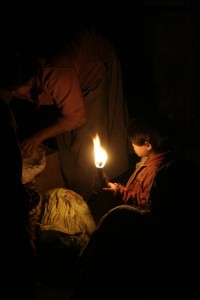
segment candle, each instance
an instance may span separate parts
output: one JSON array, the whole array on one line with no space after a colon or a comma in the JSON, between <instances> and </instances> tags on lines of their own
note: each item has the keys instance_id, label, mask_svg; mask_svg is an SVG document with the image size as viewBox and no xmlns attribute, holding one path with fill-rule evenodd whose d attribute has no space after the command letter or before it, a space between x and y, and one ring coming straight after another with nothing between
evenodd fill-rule
<instances>
[{"instance_id":1,"label":"candle","mask_svg":"<svg viewBox=\"0 0 200 300\"><path fill-rule=\"evenodd\" d=\"M98 184L99 188L108 187L108 181L109 183L108 177L104 171L103 172L103 168L97 168L97 177L99 178L96 178L96 184Z\"/></svg>"},{"instance_id":2,"label":"candle","mask_svg":"<svg viewBox=\"0 0 200 300\"><path fill-rule=\"evenodd\" d=\"M108 183L109 181L107 176L103 169L106 163L107 159L107 155L106 151L102 148L100 144L100 140L98 134L95 135L97 136L93 139L94 147L95 164L96 168L96 174L95 174L93 183L94 191L97 192L101 191L103 187L108 187Z\"/></svg>"}]
</instances>

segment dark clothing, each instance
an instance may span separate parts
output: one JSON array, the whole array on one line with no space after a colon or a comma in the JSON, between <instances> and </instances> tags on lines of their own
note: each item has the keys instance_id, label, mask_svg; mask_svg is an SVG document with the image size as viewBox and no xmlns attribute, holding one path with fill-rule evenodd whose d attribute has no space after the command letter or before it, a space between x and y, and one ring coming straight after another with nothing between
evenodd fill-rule
<instances>
[{"instance_id":1,"label":"dark clothing","mask_svg":"<svg viewBox=\"0 0 200 300\"><path fill-rule=\"evenodd\" d=\"M146 262L146 253L148 253L148 245L147 236L149 230L146 221L146 216L141 213L136 209L130 206L123 205L110 210L102 219L87 245L82 252L78 264L78 276L73 290L67 300L76 300L84 298L90 300L94 299L98 300L107 299L147 299L142 296L143 294L147 295L149 287L144 281L145 271L144 266Z\"/></svg>"},{"instance_id":2,"label":"dark clothing","mask_svg":"<svg viewBox=\"0 0 200 300\"><path fill-rule=\"evenodd\" d=\"M19 141L21 142L26 139L31 135L45 127L50 125L58 119L60 113L56 105L42 105L38 107L32 102L24 99L20 99L13 97L9 105L9 106L15 118L16 124L16 134ZM57 149L56 141L53 137L43 142L45 145L53 149Z\"/></svg>"},{"instance_id":3,"label":"dark clothing","mask_svg":"<svg viewBox=\"0 0 200 300\"><path fill-rule=\"evenodd\" d=\"M78 300L83 298L92 299L139 299L143 300L152 299L157 300L175 298L179 299L185 297L189 299L195 298L198 291L198 287L195 269L198 270L199 252L199 211L200 195L198 186L200 181L200 175L199 168L187 161L175 160L166 164L157 172L150 192L151 212L147 213L129 205L121 205L110 210L100 221L96 230L80 256L77 280L68 300Z\"/></svg>"},{"instance_id":4,"label":"dark clothing","mask_svg":"<svg viewBox=\"0 0 200 300\"><path fill-rule=\"evenodd\" d=\"M1 186L1 206L2 216L1 220L2 236L1 235L2 246L1 253L3 262L2 265L2 289L5 299L12 299L14 294L16 298L23 299L35 299L34 288L34 271L35 255L34 250L29 232L29 212L30 200L29 195L26 190L21 181L22 171L22 162L21 155L15 134L15 130L12 116L8 108L4 102L0 100L0 133L1 145L0 149L1 165L1 170L2 174L0 188Z\"/></svg>"}]
</instances>

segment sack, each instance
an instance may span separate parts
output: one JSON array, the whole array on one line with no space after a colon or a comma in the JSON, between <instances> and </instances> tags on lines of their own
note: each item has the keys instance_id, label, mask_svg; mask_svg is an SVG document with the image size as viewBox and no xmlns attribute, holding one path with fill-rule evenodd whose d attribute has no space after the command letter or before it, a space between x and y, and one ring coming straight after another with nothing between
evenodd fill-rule
<instances>
[{"instance_id":1,"label":"sack","mask_svg":"<svg viewBox=\"0 0 200 300\"><path fill-rule=\"evenodd\" d=\"M57 188L46 191L43 196L43 202L44 208L39 226L40 226L40 232L43 237L45 236L44 232L51 231L55 231L65 233L69 238L68 240L72 243L78 243L81 247L85 245L96 226L95 222L89 208L87 204L81 196L75 192L71 190L63 188Z\"/></svg>"},{"instance_id":2,"label":"sack","mask_svg":"<svg viewBox=\"0 0 200 300\"><path fill-rule=\"evenodd\" d=\"M52 284L64 282L71 279L75 274L77 259L80 252L88 241L91 234L96 227L95 223L88 206L81 196L71 190L63 188L57 188L46 191L43 195L42 202L41 218L38 223L37 237L36 241L37 257L37 268L38 276L43 281L49 282Z\"/></svg>"}]
</instances>

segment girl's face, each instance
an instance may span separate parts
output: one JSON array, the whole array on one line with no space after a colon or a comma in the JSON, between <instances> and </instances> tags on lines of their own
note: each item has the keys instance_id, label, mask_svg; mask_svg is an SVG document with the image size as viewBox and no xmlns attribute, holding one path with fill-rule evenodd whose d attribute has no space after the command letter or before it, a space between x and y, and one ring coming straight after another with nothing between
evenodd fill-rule
<instances>
[{"instance_id":1,"label":"girl's face","mask_svg":"<svg viewBox=\"0 0 200 300\"><path fill-rule=\"evenodd\" d=\"M137 145L132 142L132 146L134 151L138 156L139 157L149 157L149 156L151 152L152 147L151 144L150 144L146 142L145 143L144 145L140 146Z\"/></svg>"}]
</instances>

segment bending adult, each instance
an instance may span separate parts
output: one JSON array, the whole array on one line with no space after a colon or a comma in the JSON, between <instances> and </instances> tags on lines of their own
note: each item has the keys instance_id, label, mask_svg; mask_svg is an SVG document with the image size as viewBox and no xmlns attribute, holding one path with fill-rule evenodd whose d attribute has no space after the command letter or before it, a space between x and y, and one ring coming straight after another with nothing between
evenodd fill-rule
<instances>
[{"instance_id":1,"label":"bending adult","mask_svg":"<svg viewBox=\"0 0 200 300\"><path fill-rule=\"evenodd\" d=\"M36 60L31 56L19 53L14 53L4 56L1 60L0 85L2 98L12 98L12 107L18 123L22 125L18 132L21 145L21 149L24 156L30 156L38 145L55 136L56 146L59 150L62 172L67 187L87 198L92 194L92 183L94 172L93 138L98 132L102 144L108 152L108 161L106 167L106 172L110 178L115 178L128 169L128 142L125 133L128 118L126 102L123 92L120 63L117 55L111 43L93 29L88 29L79 33L67 44L60 53L49 60L43 58ZM28 116L31 100L37 107L33 120ZM16 99L21 100L20 105L16 106ZM31 112L33 116L33 108Z\"/></svg>"}]
</instances>

